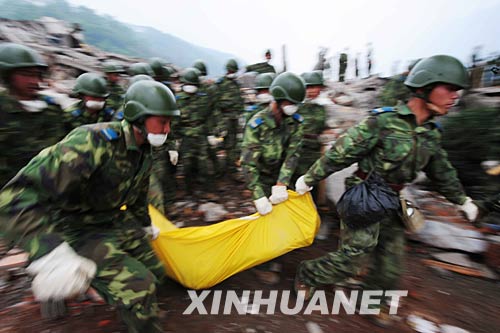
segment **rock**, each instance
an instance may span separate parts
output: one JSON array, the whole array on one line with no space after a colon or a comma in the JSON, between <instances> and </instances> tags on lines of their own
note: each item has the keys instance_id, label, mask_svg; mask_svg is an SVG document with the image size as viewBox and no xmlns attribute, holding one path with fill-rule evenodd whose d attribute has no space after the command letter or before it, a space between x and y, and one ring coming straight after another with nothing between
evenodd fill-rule
<instances>
[{"instance_id":1,"label":"rock","mask_svg":"<svg viewBox=\"0 0 500 333\"><path fill-rule=\"evenodd\" d=\"M422 333L438 333L440 332L440 328L433 322L423 318L421 316L412 314L407 317L407 321L411 328L417 332Z\"/></svg>"},{"instance_id":2,"label":"rock","mask_svg":"<svg viewBox=\"0 0 500 333\"><path fill-rule=\"evenodd\" d=\"M323 331L319 325L319 324L310 321L306 323L306 328L309 333L323 333Z\"/></svg>"},{"instance_id":3,"label":"rock","mask_svg":"<svg viewBox=\"0 0 500 333\"><path fill-rule=\"evenodd\" d=\"M340 105L347 106L352 106L354 102L354 100L352 97L345 95L340 95L342 96L335 97L333 100L335 103Z\"/></svg>"},{"instance_id":4,"label":"rock","mask_svg":"<svg viewBox=\"0 0 500 333\"><path fill-rule=\"evenodd\" d=\"M223 220L225 216L228 212L222 205L210 202L209 202L199 206L198 210L204 213L204 217L205 221L210 223L217 222Z\"/></svg>"}]
</instances>

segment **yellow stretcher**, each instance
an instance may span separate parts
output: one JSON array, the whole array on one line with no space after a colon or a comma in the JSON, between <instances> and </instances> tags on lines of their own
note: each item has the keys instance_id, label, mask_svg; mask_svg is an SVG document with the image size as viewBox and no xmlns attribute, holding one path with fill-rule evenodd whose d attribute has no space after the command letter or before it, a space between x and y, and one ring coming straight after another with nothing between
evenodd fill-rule
<instances>
[{"instance_id":1,"label":"yellow stretcher","mask_svg":"<svg viewBox=\"0 0 500 333\"><path fill-rule=\"evenodd\" d=\"M273 206L273 211L265 216L261 216L257 213L246 217L229 220L208 226L178 228L174 225L154 207L150 206L149 212L153 222L161 231L159 236L153 243L153 247L164 265L168 276L190 289L202 289L209 288L237 273L277 257L297 248L308 246L312 243L320 224L320 220L310 194L300 196L293 191L289 191L289 200L281 204Z\"/></svg>"}]
</instances>

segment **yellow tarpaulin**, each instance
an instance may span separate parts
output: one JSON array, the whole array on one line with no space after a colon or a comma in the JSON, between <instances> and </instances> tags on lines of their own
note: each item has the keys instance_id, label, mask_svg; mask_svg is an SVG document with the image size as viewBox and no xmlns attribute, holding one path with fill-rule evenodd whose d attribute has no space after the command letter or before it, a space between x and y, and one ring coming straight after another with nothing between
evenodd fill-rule
<instances>
[{"instance_id":1,"label":"yellow tarpaulin","mask_svg":"<svg viewBox=\"0 0 500 333\"><path fill-rule=\"evenodd\" d=\"M320 224L320 220L310 194L301 196L289 190L289 200L281 204L273 206L273 211L265 216L261 216L257 213L243 218L229 220L208 226L178 228L169 221L158 211L150 205L150 215L154 224L161 229L160 235L153 243L153 247L165 266L168 276L190 289L202 289L211 287L239 272L282 255L294 249L309 246L313 241Z\"/></svg>"}]
</instances>

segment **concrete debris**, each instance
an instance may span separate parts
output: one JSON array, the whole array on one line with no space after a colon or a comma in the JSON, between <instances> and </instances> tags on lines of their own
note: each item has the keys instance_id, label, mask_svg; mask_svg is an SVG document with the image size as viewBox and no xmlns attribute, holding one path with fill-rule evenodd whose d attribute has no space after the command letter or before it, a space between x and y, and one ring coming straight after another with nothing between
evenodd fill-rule
<instances>
[{"instance_id":1,"label":"concrete debris","mask_svg":"<svg viewBox=\"0 0 500 333\"><path fill-rule=\"evenodd\" d=\"M482 235L480 232L472 230L466 230L457 226L448 223L428 220L427 219L424 228L414 235L418 240L422 242L438 248L462 250L463 251L473 253L481 253L485 252L488 244L489 243L482 239Z\"/></svg>"},{"instance_id":2,"label":"concrete debris","mask_svg":"<svg viewBox=\"0 0 500 333\"><path fill-rule=\"evenodd\" d=\"M70 35L72 31L71 23L49 17L44 17L38 20L31 21L0 18L0 42L12 42L26 45L34 49L39 52L45 57L50 69L49 71L50 79L59 79L61 75L61 71L65 73L64 78L74 78L84 72L102 72L101 63L105 60L112 60L126 67L131 64L142 60L141 59L124 56L106 52L86 44L79 48L71 48Z\"/></svg>"}]
</instances>

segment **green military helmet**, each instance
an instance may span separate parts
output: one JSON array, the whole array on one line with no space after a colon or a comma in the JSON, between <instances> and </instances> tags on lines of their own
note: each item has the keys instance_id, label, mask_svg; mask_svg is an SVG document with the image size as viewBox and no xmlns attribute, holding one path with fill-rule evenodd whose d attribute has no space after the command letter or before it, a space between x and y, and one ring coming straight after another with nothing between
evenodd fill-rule
<instances>
[{"instance_id":1,"label":"green military helmet","mask_svg":"<svg viewBox=\"0 0 500 333\"><path fill-rule=\"evenodd\" d=\"M269 89L275 77L275 73L264 73L256 75L256 79L254 89Z\"/></svg>"},{"instance_id":2,"label":"green military helmet","mask_svg":"<svg viewBox=\"0 0 500 333\"><path fill-rule=\"evenodd\" d=\"M128 70L129 74L132 76L141 74L148 75L152 77L155 75L155 74L151 67L148 63L142 62L138 62L140 63L135 63L130 66Z\"/></svg>"},{"instance_id":3,"label":"green military helmet","mask_svg":"<svg viewBox=\"0 0 500 333\"><path fill-rule=\"evenodd\" d=\"M419 88L427 86L434 83L446 83L455 85L462 88L468 87L468 74L466 69L460 61L452 56L444 55L436 55L421 60L413 67L404 83L407 86L411 88Z\"/></svg>"},{"instance_id":4,"label":"green military helmet","mask_svg":"<svg viewBox=\"0 0 500 333\"><path fill-rule=\"evenodd\" d=\"M109 94L107 87L107 83L105 79L99 75L95 73L84 73L77 78L76 83L73 89L73 93L89 96L106 98Z\"/></svg>"},{"instance_id":5,"label":"green military helmet","mask_svg":"<svg viewBox=\"0 0 500 333\"><path fill-rule=\"evenodd\" d=\"M228 71L237 72L239 68L237 63L235 59L230 59L226 64L226 70Z\"/></svg>"},{"instance_id":6,"label":"green military helmet","mask_svg":"<svg viewBox=\"0 0 500 333\"><path fill-rule=\"evenodd\" d=\"M182 83L195 85L199 85L200 83L199 78L200 74L201 74L199 70L195 68L186 68L181 74L180 80Z\"/></svg>"},{"instance_id":7,"label":"green military helmet","mask_svg":"<svg viewBox=\"0 0 500 333\"><path fill-rule=\"evenodd\" d=\"M0 46L0 72L6 72L16 68L33 67L38 67L47 68L47 65L38 52L31 48L20 44L10 43L2 43Z\"/></svg>"},{"instance_id":8,"label":"green military helmet","mask_svg":"<svg viewBox=\"0 0 500 333\"><path fill-rule=\"evenodd\" d=\"M176 100L174 95L166 86L159 82L147 80L142 80L132 85L128 88L124 98L124 118L130 122L134 122L148 115L161 116L179 116L180 112L176 104Z\"/></svg>"},{"instance_id":9,"label":"green military helmet","mask_svg":"<svg viewBox=\"0 0 500 333\"><path fill-rule=\"evenodd\" d=\"M103 71L106 73L125 73L125 71L122 65L116 62L108 61L107 61L103 63Z\"/></svg>"},{"instance_id":10,"label":"green military helmet","mask_svg":"<svg viewBox=\"0 0 500 333\"><path fill-rule=\"evenodd\" d=\"M194 64L193 63L193 68L195 68L199 70L202 76L206 76L207 75L207 71L206 64L201 60L196 60Z\"/></svg>"},{"instance_id":11,"label":"green military helmet","mask_svg":"<svg viewBox=\"0 0 500 333\"><path fill-rule=\"evenodd\" d=\"M155 76L164 78L168 78L171 74L170 71L167 66L167 62L161 58L156 57L149 59L149 64L154 73ZM141 73L144 74L146 73Z\"/></svg>"},{"instance_id":12,"label":"green military helmet","mask_svg":"<svg viewBox=\"0 0 500 333\"><path fill-rule=\"evenodd\" d=\"M305 82L306 87L307 86L323 86L324 82L323 78L322 71L314 71L310 72L306 72L301 74L301 76Z\"/></svg>"},{"instance_id":13,"label":"green military helmet","mask_svg":"<svg viewBox=\"0 0 500 333\"><path fill-rule=\"evenodd\" d=\"M129 82L129 86L130 86L139 81L147 80L152 81L154 81L154 79L150 76L144 74L140 74L132 77Z\"/></svg>"},{"instance_id":14,"label":"green military helmet","mask_svg":"<svg viewBox=\"0 0 500 333\"><path fill-rule=\"evenodd\" d=\"M299 104L304 100L306 93L305 84L302 78L295 74L290 72L284 72L277 76L273 81L270 87L270 91L273 97L276 101L283 100L287 100L295 104Z\"/></svg>"}]
</instances>

